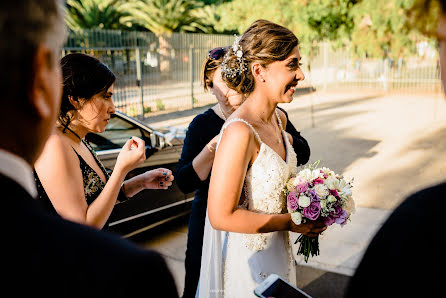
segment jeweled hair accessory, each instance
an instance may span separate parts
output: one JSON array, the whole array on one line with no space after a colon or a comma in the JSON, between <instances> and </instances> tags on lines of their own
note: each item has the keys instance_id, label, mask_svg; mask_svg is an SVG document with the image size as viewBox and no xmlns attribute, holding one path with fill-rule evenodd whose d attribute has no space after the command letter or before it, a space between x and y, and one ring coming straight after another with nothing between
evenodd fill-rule
<instances>
[{"instance_id":1,"label":"jeweled hair accessory","mask_svg":"<svg viewBox=\"0 0 446 298\"><path fill-rule=\"evenodd\" d=\"M228 58L229 60L230 51L227 51L222 62L221 67L221 71L227 76L233 78L241 74L248 69L247 64L245 57L243 57L243 51L242 47L240 43L241 36L238 36L234 34L235 39L233 44L232 47L232 51L235 56L236 54L237 60L237 66L234 68L229 67L227 64Z\"/></svg>"}]
</instances>

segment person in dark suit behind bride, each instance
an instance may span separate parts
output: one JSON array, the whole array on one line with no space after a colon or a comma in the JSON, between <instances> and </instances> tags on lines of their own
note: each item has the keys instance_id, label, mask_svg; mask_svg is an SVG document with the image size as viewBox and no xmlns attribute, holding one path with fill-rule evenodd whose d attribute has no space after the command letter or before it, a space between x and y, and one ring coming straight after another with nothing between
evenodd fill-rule
<instances>
[{"instance_id":1,"label":"person in dark suit behind bride","mask_svg":"<svg viewBox=\"0 0 446 298\"><path fill-rule=\"evenodd\" d=\"M437 185L428 187L413 194L401 203L392 213L371 241L347 288L346 297L350 298L363 297L435 297L444 295L443 276L443 270L446 263L443 254L445 247L441 239L442 235L441 228L444 223L444 211L442 207L446 198L446 181ZM432 32L438 40L440 53L441 79L444 91L446 86L446 1L437 1L421 0L416 2L409 11L410 19L415 20L415 26L424 31L425 25L437 21L437 32ZM437 9L439 3L441 8Z\"/></svg>"},{"instance_id":2,"label":"person in dark suit behind bride","mask_svg":"<svg viewBox=\"0 0 446 298\"><path fill-rule=\"evenodd\" d=\"M36 200L37 192L34 182L32 168L53 129L59 109L61 94L61 72L59 62L59 54L65 38L65 30L62 2L57 0L18 0L0 2L0 84L1 88L0 101L0 171L2 244L1 248L3 277L1 281L1 290L13 296L22 297L131 297L143 295L149 297L178 297L174 280L162 256L155 252L143 249L117 236L47 214Z\"/></svg>"}]
</instances>

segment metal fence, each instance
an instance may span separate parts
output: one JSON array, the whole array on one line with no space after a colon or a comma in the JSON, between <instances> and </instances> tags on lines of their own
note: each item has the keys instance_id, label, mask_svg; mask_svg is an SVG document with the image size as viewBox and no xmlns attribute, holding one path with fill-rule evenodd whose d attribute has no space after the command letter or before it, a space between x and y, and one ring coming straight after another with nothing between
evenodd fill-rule
<instances>
[{"instance_id":1,"label":"metal fence","mask_svg":"<svg viewBox=\"0 0 446 298\"><path fill-rule=\"evenodd\" d=\"M425 52L409 57L390 58L380 59L352 59L348 49L343 49L333 50L328 43L323 43L315 47L315 53L309 62L311 66L311 72L308 72L307 83L313 86L317 89L327 90L340 89L366 89L384 92L412 93L417 92L441 92L439 61L435 50L433 49L429 52Z\"/></svg>"},{"instance_id":2,"label":"metal fence","mask_svg":"<svg viewBox=\"0 0 446 298\"><path fill-rule=\"evenodd\" d=\"M149 32L140 32L105 30L83 30L81 31L70 31L69 36L63 50L63 55L72 52L84 52L95 56L110 67L117 76L117 80L114 87L114 101L117 109L130 115L143 118L151 113L166 110L177 110L200 106L215 102L215 98L208 93L204 92L200 82L200 72L202 64L207 55L209 49L232 44L233 36L221 35L197 34L182 34L176 33L158 36Z\"/></svg>"},{"instance_id":3,"label":"metal fence","mask_svg":"<svg viewBox=\"0 0 446 298\"><path fill-rule=\"evenodd\" d=\"M170 35L157 35L147 32L104 30L83 30L81 31L70 31L63 53L82 52L94 55L110 67L118 78L114 88L114 100L117 109L132 116L142 118L157 112L181 110L205 105L216 102L214 96L204 92L200 82L201 67L209 49L232 44L234 36L226 35L196 34L186 34L174 33ZM304 58L303 70L307 79L299 86L304 89L310 87L319 90L328 90L340 88L357 89L371 89L389 92L440 91L438 58L412 57L395 61L388 59L383 60L373 59L356 60L351 58L347 50L333 50L327 42L313 48L311 59Z\"/></svg>"}]
</instances>

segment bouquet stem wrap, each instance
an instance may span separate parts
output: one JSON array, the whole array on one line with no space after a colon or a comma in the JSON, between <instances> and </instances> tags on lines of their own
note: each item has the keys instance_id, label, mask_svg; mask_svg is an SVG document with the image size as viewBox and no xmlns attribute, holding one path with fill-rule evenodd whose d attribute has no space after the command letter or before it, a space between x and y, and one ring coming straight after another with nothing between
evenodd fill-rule
<instances>
[{"instance_id":1,"label":"bouquet stem wrap","mask_svg":"<svg viewBox=\"0 0 446 298\"><path fill-rule=\"evenodd\" d=\"M319 255L319 236L313 237L306 236L302 234L296 239L296 240L294 244L300 243L297 253L297 255L303 255L304 257L304 261L307 263L311 253L311 257Z\"/></svg>"}]
</instances>

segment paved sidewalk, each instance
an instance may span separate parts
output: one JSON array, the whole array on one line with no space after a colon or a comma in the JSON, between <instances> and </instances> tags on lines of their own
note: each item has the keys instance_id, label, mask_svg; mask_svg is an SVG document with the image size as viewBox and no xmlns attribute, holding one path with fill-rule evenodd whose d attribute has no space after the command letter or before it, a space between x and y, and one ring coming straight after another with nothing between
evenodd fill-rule
<instances>
[{"instance_id":1,"label":"paved sidewalk","mask_svg":"<svg viewBox=\"0 0 446 298\"><path fill-rule=\"evenodd\" d=\"M380 227L383 221L387 218L389 211L377 209L360 207L352 217L352 221L343 227L333 226L328 229L320 238L320 255L309 259L308 263L305 263L302 257L295 257L297 263L298 285L303 289L318 279L323 274L328 273L335 273L338 279L341 277L346 281L353 275L354 271L375 231ZM184 262L187 239L187 219L182 219L165 227L134 239L145 247L159 251L166 259L168 264L174 275L179 293L181 293L184 285L184 273L185 275ZM334 289L340 285L333 285ZM295 250L298 246L293 244ZM309 268L318 270L309 270ZM321 288L316 290L320 292Z\"/></svg>"},{"instance_id":2,"label":"paved sidewalk","mask_svg":"<svg viewBox=\"0 0 446 298\"><path fill-rule=\"evenodd\" d=\"M441 96L360 94L346 93L316 93L298 97L291 103L283 106L289 114L289 118L311 145L311 162L320 159L322 164L349 178L354 177L353 194L358 210L344 227L332 226L320 237L320 255L305 263L301 257L296 258L298 266L298 286L302 288L315 297L342 297L344 287L356 268L371 239L393 209L409 194L421 188L437 183L446 177L446 100ZM165 234L153 234L143 240L142 245L160 251L165 257L174 274L181 295L184 282L184 259L187 237L187 225L185 221L172 227L172 232ZM210 107L146 119L152 127L175 126L186 128L195 115Z\"/></svg>"}]
</instances>

